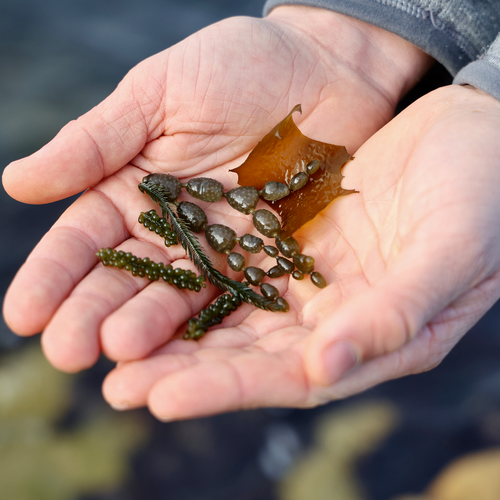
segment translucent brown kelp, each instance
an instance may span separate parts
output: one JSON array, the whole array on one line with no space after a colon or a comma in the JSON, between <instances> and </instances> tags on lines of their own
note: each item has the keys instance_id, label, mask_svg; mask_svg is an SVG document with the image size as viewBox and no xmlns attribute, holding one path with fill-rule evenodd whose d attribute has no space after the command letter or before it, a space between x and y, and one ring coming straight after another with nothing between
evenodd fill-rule
<instances>
[{"instance_id":1,"label":"translucent brown kelp","mask_svg":"<svg viewBox=\"0 0 500 500\"><path fill-rule=\"evenodd\" d=\"M322 210L335 198L357 192L353 190L346 190L341 187L342 174L341 169L352 157L343 146L337 146L317 141L304 136L293 122L292 115L295 111L301 112L301 107L297 104L286 118L270 131L256 146L242 165L232 170L238 174L238 184L244 186L252 186L261 191L267 181L276 181L288 184L296 173L305 171L308 163L314 160L319 160L320 166L316 173L312 174L305 186L279 201L266 201L281 217L282 225L282 238L288 237Z\"/></svg>"}]
</instances>

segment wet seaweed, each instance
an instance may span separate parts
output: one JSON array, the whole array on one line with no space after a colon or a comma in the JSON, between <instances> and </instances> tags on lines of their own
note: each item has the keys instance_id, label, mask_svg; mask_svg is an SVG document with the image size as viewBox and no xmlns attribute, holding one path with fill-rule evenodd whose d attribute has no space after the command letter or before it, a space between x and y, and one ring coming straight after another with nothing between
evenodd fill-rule
<instances>
[{"instance_id":1,"label":"wet seaweed","mask_svg":"<svg viewBox=\"0 0 500 500\"><path fill-rule=\"evenodd\" d=\"M188 329L183 338L200 339L209 327L222 323L223 319L245 302L267 311L289 311L289 305L273 286L262 282L264 278L278 278L286 274L297 280L303 280L306 273L317 287L324 288L327 282L320 273L314 270L314 258L300 253L300 245L290 234L309 221L334 198L356 192L341 189L341 167L352 158L343 147L318 142L304 136L295 125L291 117L294 111L301 111L297 105L273 130L262 139L243 164L233 171L237 173L240 186L225 192L224 187L219 181L206 177L195 177L184 183L170 174L152 173L143 178L138 187L141 192L148 195L161 209L161 217L154 209L140 214L138 222L162 238L167 248L179 243L201 274L197 276L192 272L153 262L147 257L141 259L130 253L102 248L97 254L104 265L117 267L129 271L135 276L146 277L151 281L162 280L181 289L200 291L207 281L224 292L215 301L188 322ZM231 208L251 216L254 228L267 238L275 238L276 247L265 244L261 238L248 233L238 237L234 230L222 224L209 224L204 210L194 203L185 201L177 202L183 188L194 198L210 203L220 202L224 197ZM213 250L227 254L228 267L236 271L243 271L246 281L236 281L215 268L194 232L205 232L206 241ZM244 251L251 253L263 251L269 256L276 259L276 265L266 271L254 266L245 267L245 258L233 250L237 242ZM281 217L281 221L269 210L256 208L260 198L276 210ZM261 295L250 286L260 286Z\"/></svg>"}]
</instances>

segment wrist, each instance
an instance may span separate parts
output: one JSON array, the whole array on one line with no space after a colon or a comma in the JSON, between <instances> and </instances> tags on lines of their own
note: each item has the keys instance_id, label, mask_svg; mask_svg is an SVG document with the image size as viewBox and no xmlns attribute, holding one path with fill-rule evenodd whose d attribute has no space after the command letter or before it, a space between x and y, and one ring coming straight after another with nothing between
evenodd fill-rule
<instances>
[{"instance_id":1,"label":"wrist","mask_svg":"<svg viewBox=\"0 0 500 500\"><path fill-rule=\"evenodd\" d=\"M317 51L318 59L328 65L328 58L344 66L346 70L351 72L353 77L358 77L385 97L394 109L401 97L416 84L433 63L433 59L416 46L396 35L383 29L344 15L325 9L306 6L281 6L274 9L266 19L282 24L286 24L302 32L309 44Z\"/></svg>"}]
</instances>

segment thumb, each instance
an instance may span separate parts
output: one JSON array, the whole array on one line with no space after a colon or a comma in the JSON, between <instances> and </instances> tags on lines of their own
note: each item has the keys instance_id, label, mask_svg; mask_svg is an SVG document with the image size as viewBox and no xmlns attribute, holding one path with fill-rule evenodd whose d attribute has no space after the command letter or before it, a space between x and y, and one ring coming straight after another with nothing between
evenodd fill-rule
<instances>
[{"instance_id":1,"label":"thumb","mask_svg":"<svg viewBox=\"0 0 500 500\"><path fill-rule=\"evenodd\" d=\"M12 163L4 170L2 181L5 189L11 197L23 202L36 204L52 202L80 192L97 183L103 178L113 173L131 161L143 148L148 138L148 131L153 125L147 123L143 107L134 97L132 86L134 79L127 77L109 97L96 107L78 119L64 126L52 141L30 156Z\"/></svg>"},{"instance_id":2,"label":"thumb","mask_svg":"<svg viewBox=\"0 0 500 500\"><path fill-rule=\"evenodd\" d=\"M470 286L473 279L467 271L462 272L442 259L417 257L416 252L408 252L404 257L400 254L397 264L387 269L383 278L360 294L353 296L320 322L309 339L305 351L305 370L312 381L320 385L329 386L339 381L345 373L357 364L376 357L396 351L416 336L418 332L442 310L452 302Z\"/></svg>"}]
</instances>

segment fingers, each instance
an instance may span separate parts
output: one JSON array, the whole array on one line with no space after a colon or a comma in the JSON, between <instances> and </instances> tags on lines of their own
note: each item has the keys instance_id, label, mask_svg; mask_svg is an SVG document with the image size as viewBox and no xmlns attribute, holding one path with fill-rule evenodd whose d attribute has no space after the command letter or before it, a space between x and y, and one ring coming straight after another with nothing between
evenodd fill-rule
<instances>
[{"instance_id":1,"label":"fingers","mask_svg":"<svg viewBox=\"0 0 500 500\"><path fill-rule=\"evenodd\" d=\"M316 397L325 400L332 400L343 399L362 392L386 381L411 374L420 373L435 367L440 363L455 343L450 340L438 344L435 339L441 332L436 332L434 328L430 328L426 326L409 342L396 351L371 359L357 365L346 373L344 377L331 386L316 386ZM441 324L438 328L449 332L448 327Z\"/></svg>"},{"instance_id":2,"label":"fingers","mask_svg":"<svg viewBox=\"0 0 500 500\"><path fill-rule=\"evenodd\" d=\"M123 361L143 358L172 338L176 334L179 327L187 322L189 318L193 317L211 301L217 292L213 287L206 288L197 293L187 290L179 290L160 281L149 285L137 295L130 299L104 320L101 330L101 338L103 353L112 360ZM186 259L170 262L174 268L179 267L188 268L196 273L196 267Z\"/></svg>"},{"instance_id":3,"label":"fingers","mask_svg":"<svg viewBox=\"0 0 500 500\"><path fill-rule=\"evenodd\" d=\"M496 186L498 152L492 134L497 128L497 121L485 127L491 120L490 113L484 112L483 103L477 102L470 106L471 95L463 89L454 88L435 93L417 102L398 116L360 149L356 155L359 167L370 165L376 157L382 177L388 165L403 178L400 189L394 191L396 209L390 218L376 210L376 203L367 207L372 221L380 226L381 248L387 266L382 277L377 278L367 290L349 299L336 311L329 314L318 326L307 346L305 358L306 370L314 382L326 386L336 383L351 368L362 362L397 351L409 342L442 311L460 296L490 277L498 266L494 228L498 217L497 189L488 189L488 179L491 186ZM370 195L370 185L361 191L366 199L379 199L376 188ZM477 161L477 144L483 157Z\"/></svg>"},{"instance_id":4,"label":"fingers","mask_svg":"<svg viewBox=\"0 0 500 500\"><path fill-rule=\"evenodd\" d=\"M108 374L103 384L103 396L113 408L120 410L131 409L146 406L149 392L156 382L170 374L196 364L196 358L190 354L178 354L172 355L158 355L143 360L121 363ZM193 342L182 341L186 347L192 346Z\"/></svg>"},{"instance_id":5,"label":"fingers","mask_svg":"<svg viewBox=\"0 0 500 500\"><path fill-rule=\"evenodd\" d=\"M63 215L37 246L18 273L7 293L4 303L4 315L7 323L12 330L22 335L32 335L43 331L42 344L46 355L53 365L62 370L73 372L91 366L97 359L101 350L99 332L104 319L111 315L140 290L146 286L147 282L113 269L94 268L98 262L96 252L99 248L119 245L130 236L138 224L137 213L151 207L151 202L138 192L136 185L143 172L127 166L118 175L100 184L99 190L89 190L76 201ZM139 256L147 256L142 252L149 252L150 257L164 260L164 253L153 244L144 242L139 245ZM155 235L143 230L144 240L153 239ZM149 338L150 350L159 346ZM175 258L175 251L171 251L171 258ZM185 253L180 248L179 257ZM128 249L134 250L129 242Z\"/></svg>"},{"instance_id":6,"label":"fingers","mask_svg":"<svg viewBox=\"0 0 500 500\"><path fill-rule=\"evenodd\" d=\"M42 334L42 345L46 356L53 365L63 371L74 372L87 368L96 362L101 352L111 359L118 361L130 359L139 359L147 355L172 338L182 324L195 314L192 311L202 309L211 298L214 292L212 288L196 293L185 290L180 290L161 281L150 283L146 280L114 268L108 268L98 265L72 292L66 300L62 303ZM137 255L149 254L155 261L168 261L160 250L140 242L129 240L120 247ZM173 267L187 267L187 261L171 261Z\"/></svg>"},{"instance_id":7,"label":"fingers","mask_svg":"<svg viewBox=\"0 0 500 500\"><path fill-rule=\"evenodd\" d=\"M150 283L144 279L118 269L97 265L71 292L58 308L42 334L42 345L46 356L55 367L64 371L74 372L87 368L96 362L101 351L111 359L119 361L142 358L170 339L185 322L210 301L215 291L212 287L197 293L178 289L161 281ZM181 267L195 270L194 265L184 259L171 261L163 250L145 242L129 239L117 248L142 257L149 256L153 261L171 264L174 268Z\"/></svg>"},{"instance_id":8,"label":"fingers","mask_svg":"<svg viewBox=\"0 0 500 500\"><path fill-rule=\"evenodd\" d=\"M305 406L307 402L309 388L303 373L300 347L267 352L259 343L246 349L217 348L200 350L190 354L173 354L161 355L142 361L137 361L120 366L108 375L103 387L105 398L116 408L123 409L141 406L147 403L152 413L162 420L184 419L249 408L273 406ZM303 330L293 326L289 332L282 332L289 337L302 338Z\"/></svg>"},{"instance_id":9,"label":"fingers","mask_svg":"<svg viewBox=\"0 0 500 500\"><path fill-rule=\"evenodd\" d=\"M113 245L124 239L127 232L111 203L100 194L89 192L68 209L55 226L45 236L29 256L27 262L22 266L8 290L4 302L4 316L9 327L15 332L21 335L32 335L43 330L59 306L75 286L97 262L96 252L98 243ZM86 230L85 226L97 228L98 233L92 233ZM82 210L85 214L85 224L82 224Z\"/></svg>"},{"instance_id":10,"label":"fingers","mask_svg":"<svg viewBox=\"0 0 500 500\"><path fill-rule=\"evenodd\" d=\"M306 370L313 382L325 386L331 385L337 382L351 369L362 362L397 351L412 340L423 327L467 289L474 285L475 272L462 263L450 259L451 248L446 245L440 248L424 248L418 244L399 255L397 261L388 268L384 278L361 293L347 300L338 310L331 313L318 325L308 342L305 354L305 362Z\"/></svg>"},{"instance_id":11,"label":"fingers","mask_svg":"<svg viewBox=\"0 0 500 500\"><path fill-rule=\"evenodd\" d=\"M235 338L243 334L236 327L210 333L206 340L213 338L216 342L206 344L176 340L160 350L168 353L160 353L147 359L121 364L107 376L103 386L104 397L114 408L122 410L148 405L153 413L162 420L190 418L239 409L266 406L286 406L305 407L356 394L386 380L432 368L439 363L466 330L484 313L484 309L472 311L470 305L471 295L484 294L499 288L499 278L482 283L478 288L461 296L431 322L419 330L417 335L399 349L366 361L350 372L339 382L331 386L317 386L307 378L302 362L303 348L308 332L294 326L278 329L247 347L242 345L232 348L217 346L217 336L222 332Z\"/></svg>"},{"instance_id":12,"label":"fingers","mask_svg":"<svg viewBox=\"0 0 500 500\"><path fill-rule=\"evenodd\" d=\"M134 79L129 76L120 85L106 100L84 115L63 127L53 140L29 157L11 163L4 171L2 180L8 194L19 201L36 204L47 203L76 194L97 183L131 161L143 148L151 131L157 126L160 116L148 116L150 108L154 106L159 110L161 97L160 92L150 92L151 95L136 99L137 92L134 92Z\"/></svg>"},{"instance_id":13,"label":"fingers","mask_svg":"<svg viewBox=\"0 0 500 500\"><path fill-rule=\"evenodd\" d=\"M98 266L81 282L61 304L44 329L42 336L42 347L45 355L52 365L63 371L70 372L76 372L91 367L97 360L101 351L99 332L102 324L105 319L139 291L141 286L146 286L129 276L104 267Z\"/></svg>"},{"instance_id":14,"label":"fingers","mask_svg":"<svg viewBox=\"0 0 500 500\"><path fill-rule=\"evenodd\" d=\"M330 386L316 387L316 396L327 400L345 398L366 390L386 381L412 374L422 373L435 367L442 361L463 336L486 312L495 302L500 290L500 278L499 273L463 294L454 301L417 332L414 338L397 350L366 361L347 372L341 380Z\"/></svg>"}]
</instances>

